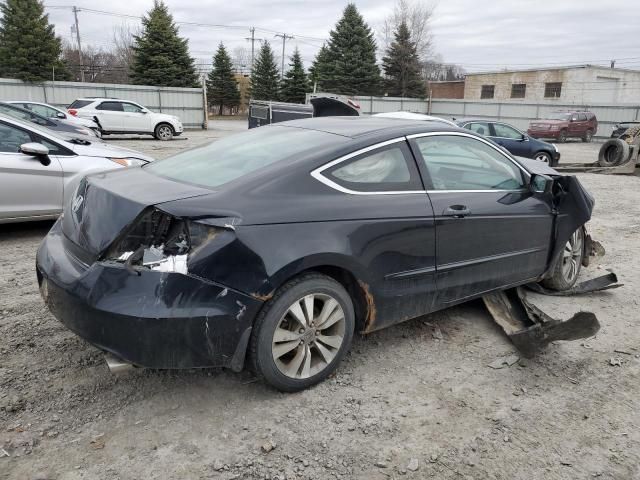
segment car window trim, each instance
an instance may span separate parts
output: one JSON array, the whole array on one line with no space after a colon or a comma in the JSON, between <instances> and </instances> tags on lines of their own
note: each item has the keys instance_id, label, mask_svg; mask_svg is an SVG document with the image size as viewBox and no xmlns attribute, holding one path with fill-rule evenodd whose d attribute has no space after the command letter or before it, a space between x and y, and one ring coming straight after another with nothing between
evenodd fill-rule
<instances>
[{"instance_id":1,"label":"car window trim","mask_svg":"<svg viewBox=\"0 0 640 480\"><path fill-rule=\"evenodd\" d=\"M430 194L435 193L487 193L491 192L496 193L510 193L527 191L526 184L530 181L531 175L525 168L514 159L507 155L496 145L492 142L481 137L463 132L428 132L426 133L411 134L406 137L409 140L413 140L419 138L434 136L458 136L471 138L486 144L492 148L509 161L517 166L524 174L525 186L519 189L500 190L496 189L476 190L441 190L427 189L426 193Z\"/></svg>"},{"instance_id":2,"label":"car window trim","mask_svg":"<svg viewBox=\"0 0 640 480\"><path fill-rule=\"evenodd\" d=\"M311 171L310 174L313 178L335 190L352 195L394 195L417 194L426 194L426 190L410 190L376 191L362 191L350 189L338 184L322 174L322 172L350 159L368 152L390 145L400 142L407 142L407 137L404 136L385 141L357 150L327 163Z\"/></svg>"}]
</instances>

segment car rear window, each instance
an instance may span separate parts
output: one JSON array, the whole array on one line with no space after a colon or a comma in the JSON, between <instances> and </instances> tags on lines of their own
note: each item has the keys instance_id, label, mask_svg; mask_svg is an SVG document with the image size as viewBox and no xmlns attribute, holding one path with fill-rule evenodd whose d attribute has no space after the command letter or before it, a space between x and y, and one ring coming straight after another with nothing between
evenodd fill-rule
<instances>
[{"instance_id":1,"label":"car rear window","mask_svg":"<svg viewBox=\"0 0 640 480\"><path fill-rule=\"evenodd\" d=\"M93 102L91 101L93 100L76 100L71 104L70 104L68 108L73 109L83 108L83 107L88 105Z\"/></svg>"},{"instance_id":2,"label":"car rear window","mask_svg":"<svg viewBox=\"0 0 640 480\"><path fill-rule=\"evenodd\" d=\"M297 158L306 153L310 153L324 146L334 146L339 143L347 142L351 139L337 135L320 131L278 126L267 126L254 129L244 133L224 138L202 147L187 151L163 160L156 161L144 167L148 171L166 178L211 188L217 187L237 179L280 161Z\"/></svg>"}]
</instances>

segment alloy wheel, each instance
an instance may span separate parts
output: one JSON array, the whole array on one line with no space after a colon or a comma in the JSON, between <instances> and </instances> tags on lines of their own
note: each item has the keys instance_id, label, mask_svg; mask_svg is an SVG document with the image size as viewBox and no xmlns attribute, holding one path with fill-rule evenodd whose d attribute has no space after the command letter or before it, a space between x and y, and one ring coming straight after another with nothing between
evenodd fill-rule
<instances>
[{"instance_id":1,"label":"alloy wheel","mask_svg":"<svg viewBox=\"0 0 640 480\"><path fill-rule=\"evenodd\" d=\"M346 321L344 312L338 301L330 295L317 293L307 295L299 299L290 306L280 320L274 332L272 343L272 353L273 359L279 371L287 377L298 379L306 379L319 373L329 366L339 351L344 341Z\"/></svg>"},{"instance_id":2,"label":"alloy wheel","mask_svg":"<svg viewBox=\"0 0 640 480\"><path fill-rule=\"evenodd\" d=\"M550 163L550 158L548 154L540 152L535 156L535 160L541 161L542 162L548 164Z\"/></svg>"},{"instance_id":3,"label":"alloy wheel","mask_svg":"<svg viewBox=\"0 0 640 480\"><path fill-rule=\"evenodd\" d=\"M167 140L171 138L172 136L172 132L170 127L168 126L162 126L158 128L158 136L163 140Z\"/></svg>"},{"instance_id":4,"label":"alloy wheel","mask_svg":"<svg viewBox=\"0 0 640 480\"><path fill-rule=\"evenodd\" d=\"M563 253L562 273L568 283L573 282L578 274L580 265L582 261L583 245L583 233L581 227L574 232L565 246Z\"/></svg>"}]
</instances>

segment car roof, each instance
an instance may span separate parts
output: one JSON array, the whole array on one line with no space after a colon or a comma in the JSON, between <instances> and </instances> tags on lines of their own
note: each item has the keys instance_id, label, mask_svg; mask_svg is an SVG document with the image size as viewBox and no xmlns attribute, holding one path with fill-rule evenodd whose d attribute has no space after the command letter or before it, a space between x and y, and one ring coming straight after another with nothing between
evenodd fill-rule
<instances>
[{"instance_id":1,"label":"car roof","mask_svg":"<svg viewBox=\"0 0 640 480\"><path fill-rule=\"evenodd\" d=\"M315 130L356 139L371 136L375 136L382 140L386 137L391 138L418 133L458 131L468 133L462 129L440 121L420 121L381 117L356 117L352 116L344 117L330 116L332 117L318 117L277 123L275 126L285 126Z\"/></svg>"},{"instance_id":2,"label":"car roof","mask_svg":"<svg viewBox=\"0 0 640 480\"><path fill-rule=\"evenodd\" d=\"M386 112L374 114L371 116L376 117L391 118L408 120L427 121L437 121L446 123L450 125L455 125L452 121L445 119L425 114L412 112L402 111L395 111L393 112Z\"/></svg>"},{"instance_id":3,"label":"car roof","mask_svg":"<svg viewBox=\"0 0 640 480\"><path fill-rule=\"evenodd\" d=\"M506 123L501 121L493 119L485 118L467 117L463 117L465 118L457 118L453 121L458 124L462 123L475 122L479 122L504 123Z\"/></svg>"}]
</instances>

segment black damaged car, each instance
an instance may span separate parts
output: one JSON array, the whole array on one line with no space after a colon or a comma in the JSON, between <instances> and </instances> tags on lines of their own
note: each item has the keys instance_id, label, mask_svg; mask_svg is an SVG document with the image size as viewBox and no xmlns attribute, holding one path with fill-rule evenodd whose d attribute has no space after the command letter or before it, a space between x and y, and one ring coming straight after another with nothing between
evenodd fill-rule
<instances>
[{"instance_id":1,"label":"black damaged car","mask_svg":"<svg viewBox=\"0 0 640 480\"><path fill-rule=\"evenodd\" d=\"M37 253L37 273L42 295L53 314L73 332L132 365L155 368L227 367L239 372L248 363L266 381L282 391L295 391L317 383L331 374L349 349L354 332L370 332L508 287L539 281L554 289L567 289L575 283L585 254L585 224L590 218L594 200L573 176L562 176L542 162L518 160L478 134L438 122L418 122L384 118L330 117L287 122L248 131L140 168L90 175L80 184L69 206L44 240Z\"/></svg>"}]
</instances>

